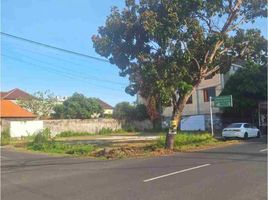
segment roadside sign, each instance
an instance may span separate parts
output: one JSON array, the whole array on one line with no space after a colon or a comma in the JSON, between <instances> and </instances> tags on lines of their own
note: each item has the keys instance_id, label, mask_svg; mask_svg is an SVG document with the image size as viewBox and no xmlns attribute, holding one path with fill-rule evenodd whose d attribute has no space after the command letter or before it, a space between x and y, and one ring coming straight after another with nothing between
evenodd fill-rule
<instances>
[{"instance_id":1,"label":"roadside sign","mask_svg":"<svg viewBox=\"0 0 268 200\"><path fill-rule=\"evenodd\" d=\"M214 107L233 107L232 96L233 95L228 95L226 96L221 96L215 97L213 98L214 102Z\"/></svg>"}]
</instances>

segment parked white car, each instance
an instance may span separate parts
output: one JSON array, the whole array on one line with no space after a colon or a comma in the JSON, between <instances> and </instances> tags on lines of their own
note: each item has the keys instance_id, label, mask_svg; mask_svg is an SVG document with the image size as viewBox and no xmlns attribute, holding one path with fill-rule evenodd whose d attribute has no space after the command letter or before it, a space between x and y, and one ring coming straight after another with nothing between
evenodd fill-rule
<instances>
[{"instance_id":1,"label":"parked white car","mask_svg":"<svg viewBox=\"0 0 268 200\"><path fill-rule=\"evenodd\" d=\"M256 127L248 123L233 123L223 129L222 133L222 137L226 138L231 137L235 137L242 138L246 139L250 137L260 137L260 130Z\"/></svg>"}]
</instances>

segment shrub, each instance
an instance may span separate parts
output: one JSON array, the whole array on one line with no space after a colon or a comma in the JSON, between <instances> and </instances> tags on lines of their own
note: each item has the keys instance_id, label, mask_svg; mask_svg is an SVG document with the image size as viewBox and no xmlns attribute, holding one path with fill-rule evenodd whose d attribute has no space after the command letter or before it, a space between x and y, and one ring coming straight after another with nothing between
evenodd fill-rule
<instances>
[{"instance_id":1,"label":"shrub","mask_svg":"<svg viewBox=\"0 0 268 200\"><path fill-rule=\"evenodd\" d=\"M6 129L2 131L1 134L1 147L2 145L6 145L10 144L11 137L10 134L10 130L8 129Z\"/></svg>"},{"instance_id":2,"label":"shrub","mask_svg":"<svg viewBox=\"0 0 268 200\"><path fill-rule=\"evenodd\" d=\"M146 106L142 104L134 105L132 105L128 102L121 102L116 105L113 112L113 118L121 120L129 121L134 120L143 121L141 120L149 119L149 116L147 112Z\"/></svg>"},{"instance_id":3,"label":"shrub","mask_svg":"<svg viewBox=\"0 0 268 200\"><path fill-rule=\"evenodd\" d=\"M51 133L49 129L45 129L43 130L36 134L36 135L33 140L33 143L39 144L40 143L44 143L48 142L49 139L51 139Z\"/></svg>"}]
</instances>

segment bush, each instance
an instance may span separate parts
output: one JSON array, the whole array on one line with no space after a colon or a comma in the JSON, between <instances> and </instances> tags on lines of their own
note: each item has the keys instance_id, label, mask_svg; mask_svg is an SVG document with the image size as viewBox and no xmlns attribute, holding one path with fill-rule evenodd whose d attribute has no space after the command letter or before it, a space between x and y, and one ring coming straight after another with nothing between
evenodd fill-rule
<instances>
[{"instance_id":1,"label":"bush","mask_svg":"<svg viewBox=\"0 0 268 200\"><path fill-rule=\"evenodd\" d=\"M11 137L10 134L10 130L8 129L6 129L2 131L1 134L1 146L10 144Z\"/></svg>"},{"instance_id":2,"label":"bush","mask_svg":"<svg viewBox=\"0 0 268 200\"><path fill-rule=\"evenodd\" d=\"M147 112L146 106L142 104L134 105L132 105L128 102L121 102L116 105L113 112L113 118L121 120L129 121L134 120L143 121L141 120L149 119L149 116Z\"/></svg>"}]
</instances>

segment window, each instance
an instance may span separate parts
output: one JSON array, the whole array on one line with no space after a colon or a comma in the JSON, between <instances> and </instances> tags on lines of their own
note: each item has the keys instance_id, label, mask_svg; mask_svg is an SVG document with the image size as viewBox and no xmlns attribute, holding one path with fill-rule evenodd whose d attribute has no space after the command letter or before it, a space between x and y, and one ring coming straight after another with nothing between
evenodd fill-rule
<instances>
[{"instance_id":1,"label":"window","mask_svg":"<svg viewBox=\"0 0 268 200\"><path fill-rule=\"evenodd\" d=\"M192 104L193 103L192 100L192 94L187 101L186 104Z\"/></svg>"},{"instance_id":2,"label":"window","mask_svg":"<svg viewBox=\"0 0 268 200\"><path fill-rule=\"evenodd\" d=\"M244 124L244 128L250 128L250 125L248 124Z\"/></svg>"},{"instance_id":3,"label":"window","mask_svg":"<svg viewBox=\"0 0 268 200\"><path fill-rule=\"evenodd\" d=\"M240 123L234 123L232 124L231 124L225 128L239 128L243 125Z\"/></svg>"},{"instance_id":4,"label":"window","mask_svg":"<svg viewBox=\"0 0 268 200\"><path fill-rule=\"evenodd\" d=\"M215 97L216 96L216 92L215 87L209 87L211 88L207 88L203 90L204 100L204 102L208 102L209 101L209 97Z\"/></svg>"}]
</instances>

